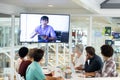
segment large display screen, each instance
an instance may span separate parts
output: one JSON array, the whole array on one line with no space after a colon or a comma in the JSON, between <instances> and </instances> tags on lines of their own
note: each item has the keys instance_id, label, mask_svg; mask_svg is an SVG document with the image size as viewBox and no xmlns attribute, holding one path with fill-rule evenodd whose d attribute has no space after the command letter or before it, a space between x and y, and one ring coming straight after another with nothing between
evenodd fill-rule
<instances>
[{"instance_id":1,"label":"large display screen","mask_svg":"<svg viewBox=\"0 0 120 80\"><path fill-rule=\"evenodd\" d=\"M20 15L20 42L33 42L48 43L68 43L69 39L69 34L70 20L70 16L68 15L59 14L61 15L56 14L58 15L50 14L27 14L23 13L21 14Z\"/></svg>"}]
</instances>

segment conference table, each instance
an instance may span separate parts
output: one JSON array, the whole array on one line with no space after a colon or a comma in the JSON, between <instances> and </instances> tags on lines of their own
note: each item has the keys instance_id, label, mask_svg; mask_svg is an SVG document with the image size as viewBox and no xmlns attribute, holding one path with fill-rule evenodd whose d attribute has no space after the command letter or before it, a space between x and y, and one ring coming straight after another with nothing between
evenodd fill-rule
<instances>
[{"instance_id":1,"label":"conference table","mask_svg":"<svg viewBox=\"0 0 120 80\"><path fill-rule=\"evenodd\" d=\"M70 78L69 79L64 78L64 80L120 80L120 77L88 77L87 78L83 76L83 77L81 73L76 73ZM81 76L80 75L81 75Z\"/></svg>"},{"instance_id":2,"label":"conference table","mask_svg":"<svg viewBox=\"0 0 120 80\"><path fill-rule=\"evenodd\" d=\"M84 75L84 71L80 71L80 72L77 71L76 73L72 73L68 76L66 78L66 73L65 75L66 72L65 71L61 71L61 69L60 68L56 68L55 70L55 68L53 69L43 68L43 71L45 74L51 71L52 70L53 71L54 69L54 77L59 77L60 76L64 78L64 80L120 80L120 77L87 77L87 79ZM69 72L69 71L68 70L68 72Z\"/></svg>"},{"instance_id":3,"label":"conference table","mask_svg":"<svg viewBox=\"0 0 120 80\"><path fill-rule=\"evenodd\" d=\"M120 77L108 77L104 78L103 77L99 78L77 78L65 79L66 80L120 80Z\"/></svg>"}]
</instances>

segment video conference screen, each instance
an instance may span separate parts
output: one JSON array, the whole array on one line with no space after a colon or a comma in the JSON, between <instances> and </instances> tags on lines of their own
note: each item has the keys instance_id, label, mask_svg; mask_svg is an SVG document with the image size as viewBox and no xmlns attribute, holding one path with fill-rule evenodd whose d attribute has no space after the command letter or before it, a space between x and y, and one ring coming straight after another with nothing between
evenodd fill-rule
<instances>
[{"instance_id":1,"label":"video conference screen","mask_svg":"<svg viewBox=\"0 0 120 80\"><path fill-rule=\"evenodd\" d=\"M68 43L69 41L69 34L70 20L70 16L68 15L64 15L60 14L62 15L46 14L26 14L22 13L21 15L20 13L20 42L32 42L47 43Z\"/></svg>"}]
</instances>

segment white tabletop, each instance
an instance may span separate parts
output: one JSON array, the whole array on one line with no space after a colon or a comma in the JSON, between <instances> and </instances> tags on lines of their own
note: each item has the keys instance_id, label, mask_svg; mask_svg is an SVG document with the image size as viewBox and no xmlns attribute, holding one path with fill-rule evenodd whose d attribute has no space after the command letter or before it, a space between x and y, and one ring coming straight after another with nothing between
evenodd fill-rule
<instances>
[{"instance_id":1,"label":"white tabletop","mask_svg":"<svg viewBox=\"0 0 120 80\"><path fill-rule=\"evenodd\" d=\"M83 78L77 77L75 78L76 77L69 79L64 79L67 80L120 80L120 77L110 77L102 78L104 77L98 78Z\"/></svg>"}]
</instances>

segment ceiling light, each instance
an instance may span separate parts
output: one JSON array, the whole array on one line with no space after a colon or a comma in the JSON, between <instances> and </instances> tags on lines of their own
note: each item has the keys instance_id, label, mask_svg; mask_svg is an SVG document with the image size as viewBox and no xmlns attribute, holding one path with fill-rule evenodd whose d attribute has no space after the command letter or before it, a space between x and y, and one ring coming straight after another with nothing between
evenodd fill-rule
<instances>
[{"instance_id":1,"label":"ceiling light","mask_svg":"<svg viewBox=\"0 0 120 80\"><path fill-rule=\"evenodd\" d=\"M53 5L49 4L48 7L53 7Z\"/></svg>"}]
</instances>

